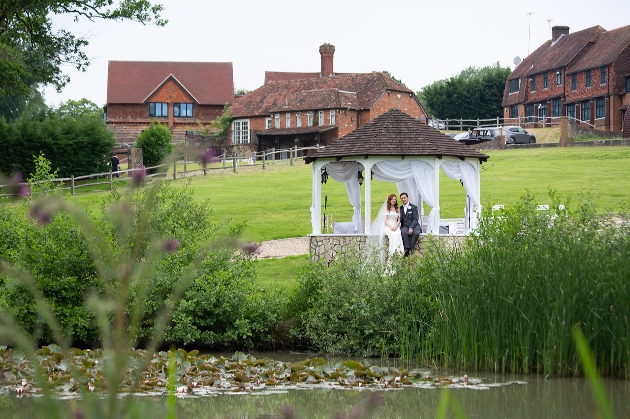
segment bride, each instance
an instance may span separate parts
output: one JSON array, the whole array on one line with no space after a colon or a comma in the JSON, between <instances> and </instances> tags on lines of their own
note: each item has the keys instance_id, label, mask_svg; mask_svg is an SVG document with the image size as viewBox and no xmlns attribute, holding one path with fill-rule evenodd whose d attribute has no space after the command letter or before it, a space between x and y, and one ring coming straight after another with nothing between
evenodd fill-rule
<instances>
[{"instance_id":1,"label":"bride","mask_svg":"<svg viewBox=\"0 0 630 419\"><path fill-rule=\"evenodd\" d=\"M397 201L397 197L395 194L391 194L387 199L386 211L384 215L383 225L381 227L382 235L388 236L389 246L389 254L391 255L395 253L402 254L404 250L402 238L400 230L400 223L399 210Z\"/></svg>"}]
</instances>

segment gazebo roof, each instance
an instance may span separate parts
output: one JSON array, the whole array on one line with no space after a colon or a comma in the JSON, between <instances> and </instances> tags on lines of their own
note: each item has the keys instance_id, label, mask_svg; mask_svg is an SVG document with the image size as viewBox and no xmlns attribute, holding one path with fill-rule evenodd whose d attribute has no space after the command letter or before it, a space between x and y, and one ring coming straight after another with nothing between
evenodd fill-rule
<instances>
[{"instance_id":1,"label":"gazebo roof","mask_svg":"<svg viewBox=\"0 0 630 419\"><path fill-rule=\"evenodd\" d=\"M488 156L462 143L451 138L437 130L395 108L387 112L337 140L332 144L305 157L305 163L310 163L320 158L339 158L355 156L451 156L461 158L476 158L483 162L488 160Z\"/></svg>"}]
</instances>

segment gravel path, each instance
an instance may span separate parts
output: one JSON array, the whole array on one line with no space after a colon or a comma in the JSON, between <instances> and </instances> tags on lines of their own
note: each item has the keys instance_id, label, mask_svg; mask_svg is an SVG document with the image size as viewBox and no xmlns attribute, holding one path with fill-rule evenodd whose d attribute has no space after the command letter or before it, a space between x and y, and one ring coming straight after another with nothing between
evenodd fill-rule
<instances>
[{"instance_id":1,"label":"gravel path","mask_svg":"<svg viewBox=\"0 0 630 419\"><path fill-rule=\"evenodd\" d=\"M259 249L258 258L281 258L287 256L294 256L308 254L309 252L309 244L308 237L300 237L298 238L292 238L266 241L262 243Z\"/></svg>"}]
</instances>

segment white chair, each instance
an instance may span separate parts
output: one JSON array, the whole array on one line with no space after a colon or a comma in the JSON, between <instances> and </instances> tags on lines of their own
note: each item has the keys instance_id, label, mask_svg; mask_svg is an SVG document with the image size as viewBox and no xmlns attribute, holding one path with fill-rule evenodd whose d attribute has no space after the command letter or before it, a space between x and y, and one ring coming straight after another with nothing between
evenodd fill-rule
<instances>
[{"instance_id":1,"label":"white chair","mask_svg":"<svg viewBox=\"0 0 630 419\"><path fill-rule=\"evenodd\" d=\"M537 205L537 208L535 208L539 211L548 211L549 209L549 205Z\"/></svg>"}]
</instances>

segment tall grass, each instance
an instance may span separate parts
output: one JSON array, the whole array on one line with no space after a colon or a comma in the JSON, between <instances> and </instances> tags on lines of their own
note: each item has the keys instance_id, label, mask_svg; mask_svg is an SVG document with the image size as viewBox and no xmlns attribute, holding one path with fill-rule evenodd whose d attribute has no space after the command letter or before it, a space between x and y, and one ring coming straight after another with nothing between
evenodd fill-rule
<instances>
[{"instance_id":1,"label":"tall grass","mask_svg":"<svg viewBox=\"0 0 630 419\"><path fill-rule=\"evenodd\" d=\"M571 328L578 324L584 333L600 371L607 375L628 377L630 370L630 327L627 320L630 309L630 230L627 224L619 226L613 225L605 218L596 217L591 202L584 201L575 212L559 211L533 211L533 197L527 195L519 205L497 217L486 214L478 234L470 237L465 246L454 250L434 248L421 264L423 271L432 277L437 309L421 352L412 347L422 360L464 369L489 370L499 372L536 372L564 376L582 374L577 353L571 337ZM408 335L415 335L416 325L408 324Z\"/></svg>"}]
</instances>

